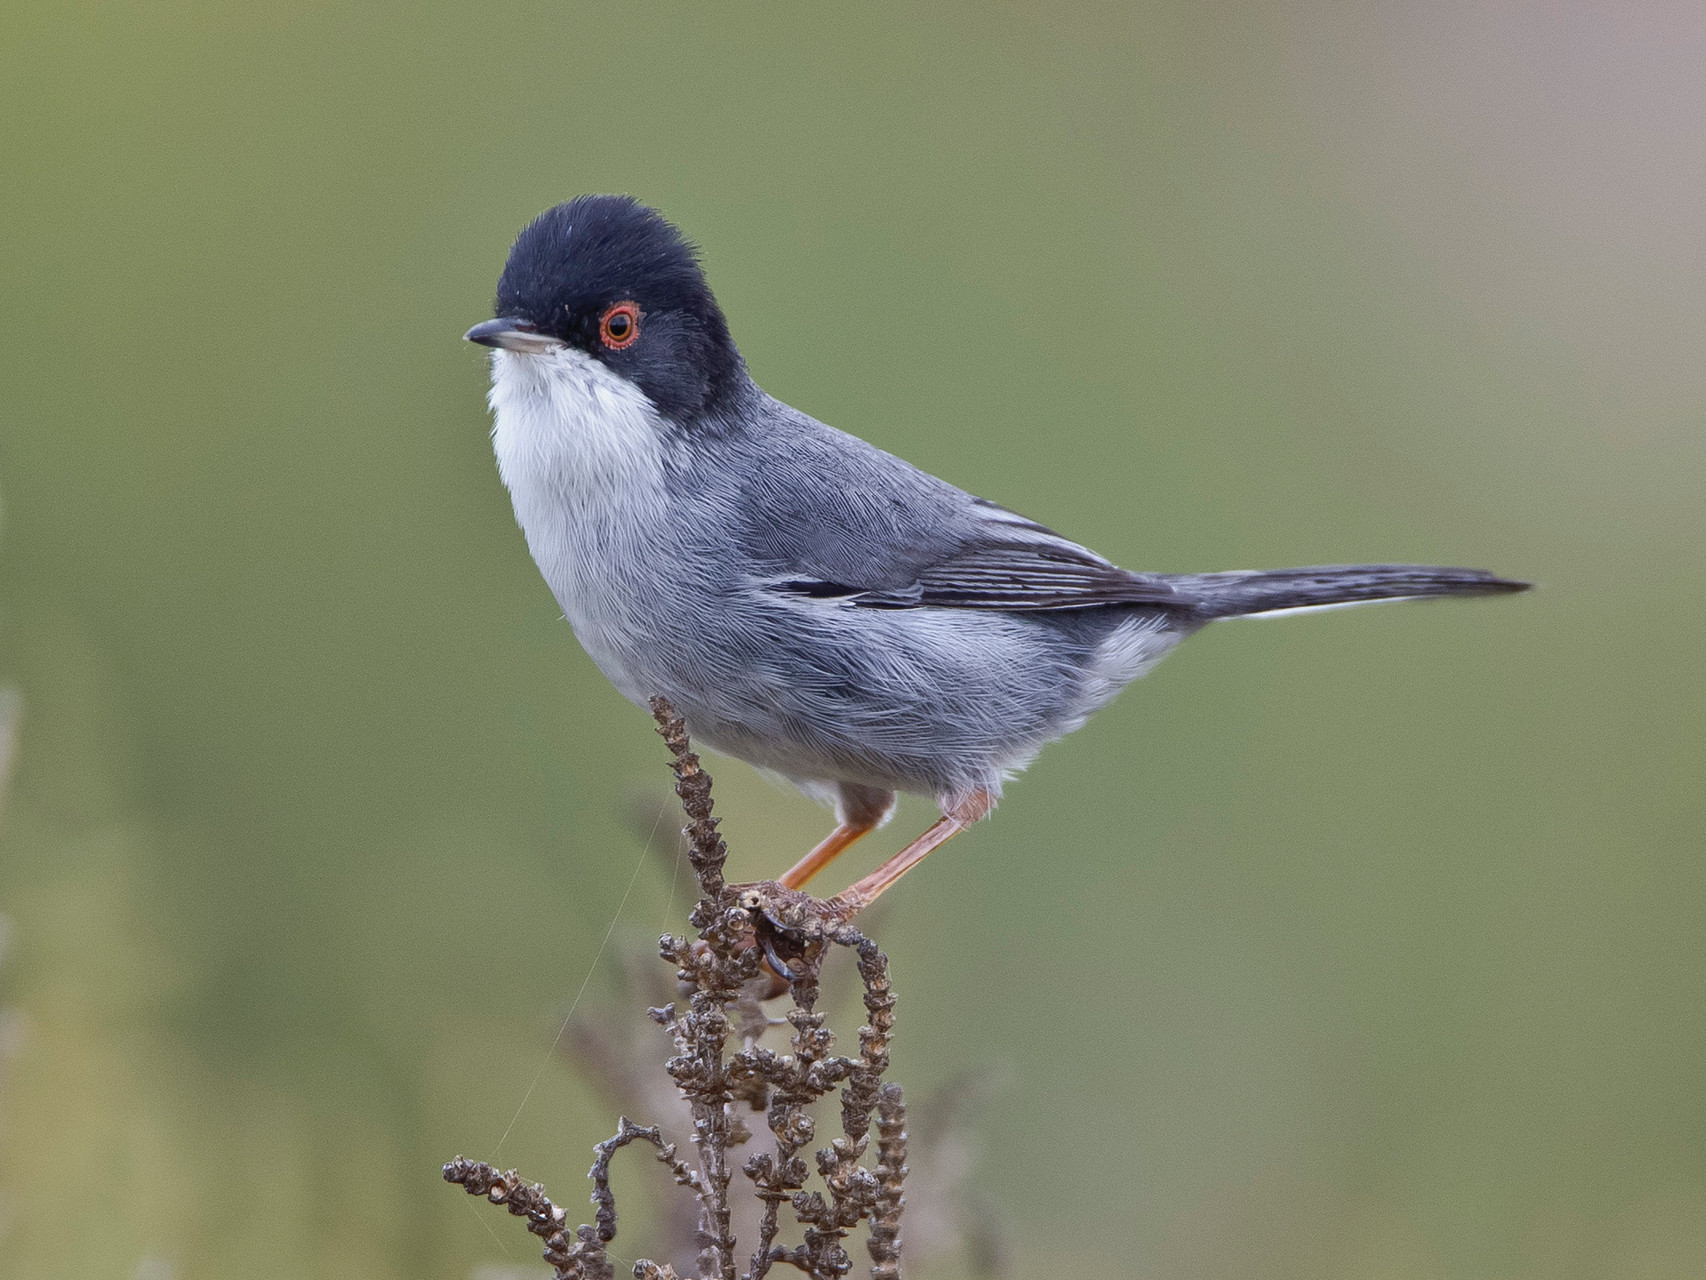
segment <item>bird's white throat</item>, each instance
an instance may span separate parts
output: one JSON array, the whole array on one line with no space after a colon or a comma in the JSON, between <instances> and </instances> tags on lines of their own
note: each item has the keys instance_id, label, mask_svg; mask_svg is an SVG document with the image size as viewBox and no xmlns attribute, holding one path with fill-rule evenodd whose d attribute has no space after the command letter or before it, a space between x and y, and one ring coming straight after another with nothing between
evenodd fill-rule
<instances>
[{"instance_id":1,"label":"bird's white throat","mask_svg":"<svg viewBox=\"0 0 1706 1280\"><path fill-rule=\"evenodd\" d=\"M518 519L529 536L563 520L597 524L613 518L644 516L662 502L665 437L657 410L638 388L583 352L566 348L546 354L493 352L493 380L488 402L494 414L493 443L501 478L512 495Z\"/></svg>"},{"instance_id":2,"label":"bird's white throat","mask_svg":"<svg viewBox=\"0 0 1706 1280\"><path fill-rule=\"evenodd\" d=\"M605 632L621 627L631 607L631 569L657 538L665 508L664 463L667 437L657 409L638 388L581 351L566 349L540 355L495 351L489 402L494 414L493 441L499 470L536 563L587 649L614 680L618 656Z\"/></svg>"}]
</instances>

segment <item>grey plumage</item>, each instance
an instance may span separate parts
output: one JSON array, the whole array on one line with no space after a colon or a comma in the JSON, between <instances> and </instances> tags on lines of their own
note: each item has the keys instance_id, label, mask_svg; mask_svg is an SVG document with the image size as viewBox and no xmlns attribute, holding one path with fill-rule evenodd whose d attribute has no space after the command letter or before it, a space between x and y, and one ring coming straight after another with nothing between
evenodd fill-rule
<instances>
[{"instance_id":1,"label":"grey plumage","mask_svg":"<svg viewBox=\"0 0 1706 1280\"><path fill-rule=\"evenodd\" d=\"M1239 571L1189 575L1167 575L1167 580L1192 601L1194 610L1205 620L1334 607L1342 605L1435 597L1497 595L1526 589L1528 584L1500 578L1484 570L1426 565L1375 564L1318 566L1262 571Z\"/></svg>"},{"instance_id":2,"label":"grey plumage","mask_svg":"<svg viewBox=\"0 0 1706 1280\"><path fill-rule=\"evenodd\" d=\"M1419 566L1335 566L1247 573L1133 573L1034 522L964 491L769 397L750 380L688 246L659 216L629 201L598 196L559 206L521 236L500 289L498 318L470 333L494 351L494 447L532 552L589 654L625 695L639 702L657 692L671 699L698 738L852 808L885 807L893 790L931 794L948 809L977 791L992 795L1047 742L1071 731L1190 634L1217 618L1392 598L1503 593L1525 585L1473 570ZM635 305L640 339L618 346L602 326L616 303Z\"/></svg>"}]
</instances>

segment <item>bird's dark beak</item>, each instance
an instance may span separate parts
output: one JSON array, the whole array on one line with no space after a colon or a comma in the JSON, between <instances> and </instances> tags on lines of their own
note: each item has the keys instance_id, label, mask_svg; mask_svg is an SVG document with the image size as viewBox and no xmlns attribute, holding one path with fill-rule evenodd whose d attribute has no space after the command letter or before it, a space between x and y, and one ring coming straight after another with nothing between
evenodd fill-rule
<instances>
[{"instance_id":1,"label":"bird's dark beak","mask_svg":"<svg viewBox=\"0 0 1706 1280\"><path fill-rule=\"evenodd\" d=\"M489 347L540 355L567 345L556 337L538 332L534 325L513 318L501 317L476 324L463 335L466 340Z\"/></svg>"}]
</instances>

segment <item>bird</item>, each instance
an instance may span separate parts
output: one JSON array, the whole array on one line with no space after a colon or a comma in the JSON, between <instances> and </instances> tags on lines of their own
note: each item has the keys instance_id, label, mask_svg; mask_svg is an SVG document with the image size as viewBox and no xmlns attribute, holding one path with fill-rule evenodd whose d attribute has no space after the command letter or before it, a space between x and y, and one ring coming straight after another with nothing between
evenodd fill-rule
<instances>
[{"instance_id":1,"label":"bird","mask_svg":"<svg viewBox=\"0 0 1706 1280\"><path fill-rule=\"evenodd\" d=\"M942 844L989 814L1009 781L1048 743L1072 732L1185 639L1219 620L1423 597L1506 595L1531 585L1478 569L1380 563L1205 573L1132 572L1040 523L962 489L768 395L751 377L707 280L698 249L663 214L626 195L583 195L542 212L515 238L498 283L492 315L463 336L492 350L489 401L495 462L531 554L586 653L620 693L640 706L665 696L697 741L782 777L835 809L835 828L775 882L799 892L840 853L890 818L900 792L933 798L941 815L923 834L828 901L840 919L856 915Z\"/></svg>"}]
</instances>

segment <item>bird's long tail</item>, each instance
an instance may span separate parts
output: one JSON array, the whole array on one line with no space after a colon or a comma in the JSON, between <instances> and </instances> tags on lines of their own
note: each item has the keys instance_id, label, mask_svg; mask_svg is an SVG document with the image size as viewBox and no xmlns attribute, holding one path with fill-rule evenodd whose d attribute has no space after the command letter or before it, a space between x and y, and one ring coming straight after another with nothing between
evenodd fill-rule
<instances>
[{"instance_id":1,"label":"bird's long tail","mask_svg":"<svg viewBox=\"0 0 1706 1280\"><path fill-rule=\"evenodd\" d=\"M1524 591L1532 584L1498 577L1484 570L1438 566L1406 565L1334 565L1262 571L1242 571L1168 576L1168 583L1192 603L1197 614L1207 620L1336 607L1378 601L1434 597L1496 595Z\"/></svg>"}]
</instances>

